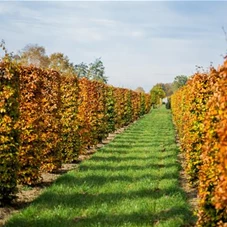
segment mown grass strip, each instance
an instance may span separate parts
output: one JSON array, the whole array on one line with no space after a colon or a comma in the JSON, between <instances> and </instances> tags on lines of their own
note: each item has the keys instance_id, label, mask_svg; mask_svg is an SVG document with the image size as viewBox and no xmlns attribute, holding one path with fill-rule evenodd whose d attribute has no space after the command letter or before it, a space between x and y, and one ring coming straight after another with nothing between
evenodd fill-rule
<instances>
[{"instance_id":1,"label":"mown grass strip","mask_svg":"<svg viewBox=\"0 0 227 227\"><path fill-rule=\"evenodd\" d=\"M55 183L49 188L28 207L20 213L13 216L6 225L6 227L69 227L73 226L80 227L115 227L120 226L137 227L144 226L167 227L190 226L193 222L193 217L186 199L185 194L180 187L178 178L180 167L177 161L178 148L175 142L175 134L169 110L162 108L154 110L131 126L123 133L119 135L109 144L102 148L88 160L84 161L77 169L66 174L57 179Z\"/></svg>"}]
</instances>

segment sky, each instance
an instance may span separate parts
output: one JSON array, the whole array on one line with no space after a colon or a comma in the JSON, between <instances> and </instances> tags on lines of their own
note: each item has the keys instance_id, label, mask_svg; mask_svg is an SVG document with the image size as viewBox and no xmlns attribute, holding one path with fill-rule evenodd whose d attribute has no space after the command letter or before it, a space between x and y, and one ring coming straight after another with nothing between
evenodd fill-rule
<instances>
[{"instance_id":1,"label":"sky","mask_svg":"<svg viewBox=\"0 0 227 227\"><path fill-rule=\"evenodd\" d=\"M84 62L88 64L100 57L105 67L105 73L108 78L108 83L114 86L135 89L142 86L147 93L156 83L168 83L173 82L174 78L179 75L191 76L196 70L196 66L201 66L205 69L209 68L211 61L215 67L223 63L223 57L227 52L227 41L222 26L227 32L227 2L222 1L105 1L0 1L0 40L4 39L8 51L16 53L28 44L36 44L45 47L47 55L56 52L61 52L68 56L71 62L77 64Z\"/></svg>"}]
</instances>

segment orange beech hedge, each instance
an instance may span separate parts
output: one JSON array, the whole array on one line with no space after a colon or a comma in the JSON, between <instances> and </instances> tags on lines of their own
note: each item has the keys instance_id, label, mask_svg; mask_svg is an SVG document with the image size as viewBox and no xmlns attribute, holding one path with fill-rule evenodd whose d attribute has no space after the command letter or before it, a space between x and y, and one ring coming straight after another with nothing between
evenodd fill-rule
<instances>
[{"instance_id":1,"label":"orange beech hedge","mask_svg":"<svg viewBox=\"0 0 227 227\"><path fill-rule=\"evenodd\" d=\"M60 112L61 116L61 146L60 146L62 158L62 162L72 162L77 160L80 148L81 148L81 143L79 133L79 121L77 116L78 114L78 100L79 94L78 79L75 77L67 77L65 76L61 78L61 100L62 100Z\"/></svg>"},{"instance_id":2,"label":"orange beech hedge","mask_svg":"<svg viewBox=\"0 0 227 227\"><path fill-rule=\"evenodd\" d=\"M41 181L41 170L50 171L57 169L61 166L61 155L59 151L60 133L60 117L59 113L60 103L60 75L55 71L47 71L33 67L20 67L19 70L20 77L19 86L19 109L20 115L19 119L20 141L19 152L18 156L19 162L19 166L18 179L20 183L27 184L35 184Z\"/></svg>"},{"instance_id":3,"label":"orange beech hedge","mask_svg":"<svg viewBox=\"0 0 227 227\"><path fill-rule=\"evenodd\" d=\"M108 133L113 131L116 129L126 126L137 119L142 115L149 112L151 107L150 95L138 93L127 89L121 88L117 88L110 86L104 84L96 81L91 81L85 78L81 78L83 79L79 79L79 91L80 91L78 99L78 118L79 132L81 144L81 151L84 152L86 148L95 145L108 135Z\"/></svg>"},{"instance_id":4,"label":"orange beech hedge","mask_svg":"<svg viewBox=\"0 0 227 227\"><path fill-rule=\"evenodd\" d=\"M174 93L171 99L172 103L172 108L173 118L180 137L181 148L186 155L187 168L191 181L197 181L199 201L198 219L197 226L227 226L227 60L224 64L217 69L211 68L207 74L202 74L198 73L193 76L183 88Z\"/></svg>"},{"instance_id":5,"label":"orange beech hedge","mask_svg":"<svg viewBox=\"0 0 227 227\"><path fill-rule=\"evenodd\" d=\"M48 172L55 171L61 167L62 163L77 161L78 155L85 152L91 147L102 141L109 133L134 121L144 114L149 112L151 105L150 96L146 94L137 93L128 89L112 87L96 81L91 81L85 78L79 79L74 75L61 75L56 71L37 68L32 66L28 67L24 67L6 61L0 64L0 92L1 96L0 103L0 158L1 165L0 174L0 182L1 190L0 201L12 200L17 188L17 183L23 184L34 185L42 181L42 172Z\"/></svg>"},{"instance_id":6,"label":"orange beech hedge","mask_svg":"<svg viewBox=\"0 0 227 227\"><path fill-rule=\"evenodd\" d=\"M145 101L145 114L149 113L151 108L151 103L152 105L151 101L151 97L150 94L143 94L145 93L141 94L141 95L145 96L144 103Z\"/></svg>"},{"instance_id":7,"label":"orange beech hedge","mask_svg":"<svg viewBox=\"0 0 227 227\"><path fill-rule=\"evenodd\" d=\"M79 86L80 92L78 102L79 103L78 110L79 129L80 139L82 144L82 148L86 147L90 147L97 144L99 142L107 135L107 118L105 114L106 113L105 96L105 84L95 81L91 81L85 78L79 79Z\"/></svg>"},{"instance_id":8,"label":"orange beech hedge","mask_svg":"<svg viewBox=\"0 0 227 227\"><path fill-rule=\"evenodd\" d=\"M19 74L16 69L16 66L8 62L0 63L0 205L9 201L14 198L14 194L17 190L16 188L17 182L18 160L17 158L19 146L19 132L17 126L19 116L18 91L19 91L18 86Z\"/></svg>"},{"instance_id":9,"label":"orange beech hedge","mask_svg":"<svg viewBox=\"0 0 227 227\"><path fill-rule=\"evenodd\" d=\"M196 73L188 82L186 86L177 91L171 98L171 102L173 102L172 111L176 126L178 130L181 147L185 152L186 162L187 164L186 169L189 175L189 178L192 184L197 185L199 167L201 163L200 155L202 150L202 146L204 142L204 118L206 114L207 110L206 104L210 94L208 75L204 74Z\"/></svg>"},{"instance_id":10,"label":"orange beech hedge","mask_svg":"<svg viewBox=\"0 0 227 227\"><path fill-rule=\"evenodd\" d=\"M107 131L108 133L113 132L116 128L115 120L116 116L116 114L115 105L116 101L114 97L114 90L115 88L111 86L106 86L105 92L106 104L106 113L105 113L107 121Z\"/></svg>"}]
</instances>

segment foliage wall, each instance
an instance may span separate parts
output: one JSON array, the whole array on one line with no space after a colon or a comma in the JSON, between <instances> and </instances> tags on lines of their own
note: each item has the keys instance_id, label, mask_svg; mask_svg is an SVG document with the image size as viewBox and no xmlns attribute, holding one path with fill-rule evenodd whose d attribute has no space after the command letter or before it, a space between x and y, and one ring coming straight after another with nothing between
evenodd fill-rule
<instances>
[{"instance_id":1,"label":"foliage wall","mask_svg":"<svg viewBox=\"0 0 227 227\"><path fill-rule=\"evenodd\" d=\"M19 108L18 95L19 87L18 89L19 74L16 70L15 66L9 62L0 63L0 201L7 202L12 199L14 194L16 191L17 180L18 162L19 138L19 133L17 125L18 120L19 116Z\"/></svg>"},{"instance_id":2,"label":"foliage wall","mask_svg":"<svg viewBox=\"0 0 227 227\"><path fill-rule=\"evenodd\" d=\"M28 184L37 184L41 179L41 170L50 171L57 169L61 166L61 155L59 150L60 136L60 116L59 112L61 99L60 94L60 75L55 71L47 71L33 67L19 67L19 112L20 113L18 122L20 134L19 135L20 141L18 157L19 161L19 166L18 179L21 183Z\"/></svg>"},{"instance_id":3,"label":"foliage wall","mask_svg":"<svg viewBox=\"0 0 227 227\"><path fill-rule=\"evenodd\" d=\"M150 111L151 103L149 95L140 93L122 88L116 88L97 81L93 81L83 78L78 80L76 76L68 75L60 75L57 71L40 69L32 66L28 67L22 66L5 61L0 64L0 92L1 96L0 111L0 163L1 161L0 178L1 192L0 201L11 200L16 191L18 182L20 184L34 185L41 182L42 178L42 172L49 172L58 170L64 162L72 162L76 161L80 153L86 153L90 147L95 145L103 140L109 133L134 121L144 114Z\"/></svg>"},{"instance_id":4,"label":"foliage wall","mask_svg":"<svg viewBox=\"0 0 227 227\"><path fill-rule=\"evenodd\" d=\"M227 141L227 60L217 70L212 67L208 73L197 73L188 81L187 85L178 90L172 97L172 109L174 122L179 133L181 147L186 156L187 168L191 182L198 186L199 196L199 206L197 226L227 226Z\"/></svg>"}]
</instances>

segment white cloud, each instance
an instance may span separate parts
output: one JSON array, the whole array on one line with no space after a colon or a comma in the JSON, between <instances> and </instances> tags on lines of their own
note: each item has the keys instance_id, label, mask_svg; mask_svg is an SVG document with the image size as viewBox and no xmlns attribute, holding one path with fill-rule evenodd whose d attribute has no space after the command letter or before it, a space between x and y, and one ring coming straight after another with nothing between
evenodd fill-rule
<instances>
[{"instance_id":1,"label":"white cloud","mask_svg":"<svg viewBox=\"0 0 227 227\"><path fill-rule=\"evenodd\" d=\"M97 18L92 18L88 20L91 21L93 23L95 23L100 26L111 27L115 27L117 23L116 21L108 19L104 19L103 17L103 19Z\"/></svg>"},{"instance_id":2,"label":"white cloud","mask_svg":"<svg viewBox=\"0 0 227 227\"><path fill-rule=\"evenodd\" d=\"M69 56L74 63L85 62L89 63L97 57L102 57L110 83L119 86L135 88L141 85L148 91L156 82L171 82L177 74L190 74L194 72L196 64L206 67L212 60L217 66L222 60L220 56L226 49L225 39L221 27L227 27L225 15L227 8L227 3L223 2L204 3L200 2L130 2L85 2L51 1L49 2L0 2L0 22L1 38L5 39L9 51L16 51L31 43L36 43L44 46L48 53L60 51Z\"/></svg>"}]
</instances>

